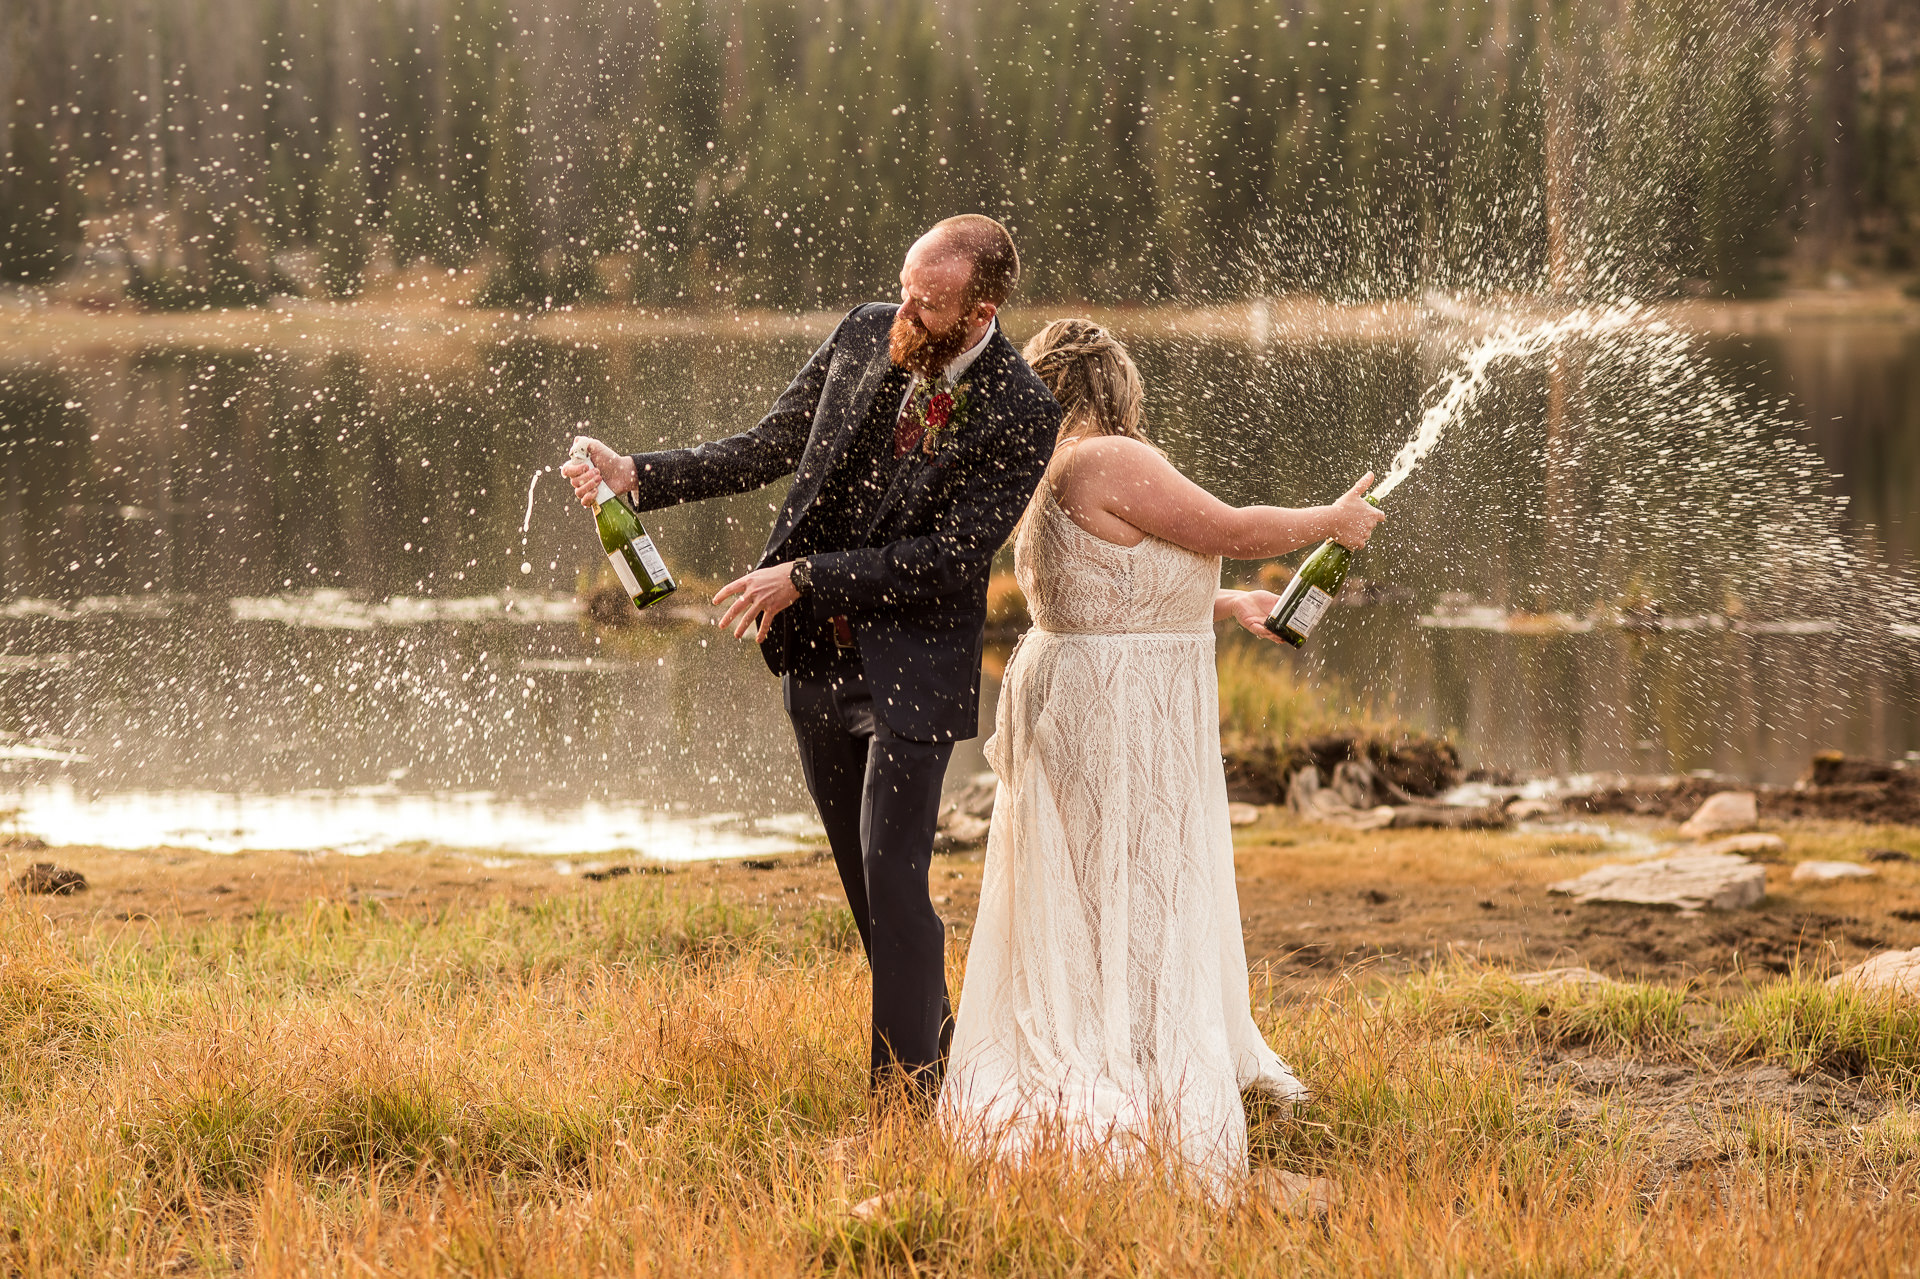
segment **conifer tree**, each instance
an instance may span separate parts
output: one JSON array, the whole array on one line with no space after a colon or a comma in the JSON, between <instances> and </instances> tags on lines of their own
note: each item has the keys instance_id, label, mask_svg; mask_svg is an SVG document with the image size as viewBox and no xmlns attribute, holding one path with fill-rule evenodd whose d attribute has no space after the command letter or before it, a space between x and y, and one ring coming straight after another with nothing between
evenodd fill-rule
<instances>
[{"instance_id":1,"label":"conifer tree","mask_svg":"<svg viewBox=\"0 0 1920 1279\"><path fill-rule=\"evenodd\" d=\"M11 111L6 123L4 156L0 156L0 280L39 284L53 278L70 262L78 237L76 195L55 160L44 122L29 119L24 109L5 103L0 111Z\"/></svg>"},{"instance_id":2,"label":"conifer tree","mask_svg":"<svg viewBox=\"0 0 1920 1279\"><path fill-rule=\"evenodd\" d=\"M355 130L343 125L334 131L321 188L318 234L322 278L330 297L351 298L364 288L366 271L371 255L369 224L370 205L367 198L364 172Z\"/></svg>"},{"instance_id":3,"label":"conifer tree","mask_svg":"<svg viewBox=\"0 0 1920 1279\"><path fill-rule=\"evenodd\" d=\"M516 60L509 58L500 71L492 109L486 189L488 240L492 261L485 287L478 300L480 305L495 307L547 306L553 290L542 268L534 194L529 185L530 126L527 93Z\"/></svg>"}]
</instances>

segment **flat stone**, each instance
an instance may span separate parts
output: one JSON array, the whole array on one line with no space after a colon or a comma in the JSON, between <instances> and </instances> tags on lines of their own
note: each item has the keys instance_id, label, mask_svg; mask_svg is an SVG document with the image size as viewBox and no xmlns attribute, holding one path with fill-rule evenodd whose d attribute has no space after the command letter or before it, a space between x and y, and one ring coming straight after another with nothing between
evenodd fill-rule
<instances>
[{"instance_id":1,"label":"flat stone","mask_svg":"<svg viewBox=\"0 0 1920 1279\"><path fill-rule=\"evenodd\" d=\"M940 831L958 844L975 844L985 840L990 826L990 821L961 812L950 814L940 825Z\"/></svg>"},{"instance_id":2,"label":"flat stone","mask_svg":"<svg viewBox=\"0 0 1920 1279\"><path fill-rule=\"evenodd\" d=\"M1911 950L1887 952L1876 955L1830 979L1828 986L1849 985L1868 990L1879 990L1920 998L1920 947Z\"/></svg>"},{"instance_id":3,"label":"flat stone","mask_svg":"<svg viewBox=\"0 0 1920 1279\"><path fill-rule=\"evenodd\" d=\"M952 811L976 818L990 818L998 791L998 778L992 771L986 771L972 775L966 783L949 797L945 806Z\"/></svg>"},{"instance_id":4,"label":"flat stone","mask_svg":"<svg viewBox=\"0 0 1920 1279\"><path fill-rule=\"evenodd\" d=\"M1692 854L1737 854L1764 858L1785 853L1786 841L1778 835L1759 833L1747 833L1704 842L1688 850Z\"/></svg>"},{"instance_id":5,"label":"flat stone","mask_svg":"<svg viewBox=\"0 0 1920 1279\"><path fill-rule=\"evenodd\" d=\"M1675 907L1686 912L1703 909L1734 910L1756 905L1765 894L1765 867L1737 855L1690 852L1652 861L1599 867L1579 877L1550 885L1549 892L1573 896L1577 901Z\"/></svg>"},{"instance_id":6,"label":"flat stone","mask_svg":"<svg viewBox=\"0 0 1920 1279\"><path fill-rule=\"evenodd\" d=\"M1391 829L1430 828L1464 830L1503 829L1511 825L1512 821L1508 814L1497 806L1481 807L1468 807L1440 804L1416 804L1391 807Z\"/></svg>"},{"instance_id":7,"label":"flat stone","mask_svg":"<svg viewBox=\"0 0 1920 1279\"><path fill-rule=\"evenodd\" d=\"M1680 828L1681 833L1689 838L1702 839L1710 836L1751 830L1758 822L1757 797L1753 791L1725 791L1709 796Z\"/></svg>"},{"instance_id":8,"label":"flat stone","mask_svg":"<svg viewBox=\"0 0 1920 1279\"><path fill-rule=\"evenodd\" d=\"M948 852L980 845L986 838L998 790L998 777L989 771L972 775L965 784L948 796L941 808L937 821L935 851Z\"/></svg>"},{"instance_id":9,"label":"flat stone","mask_svg":"<svg viewBox=\"0 0 1920 1279\"><path fill-rule=\"evenodd\" d=\"M1235 802L1228 805L1229 822L1233 826L1247 826L1257 823L1261 816L1261 810L1257 805Z\"/></svg>"},{"instance_id":10,"label":"flat stone","mask_svg":"<svg viewBox=\"0 0 1920 1279\"><path fill-rule=\"evenodd\" d=\"M1799 863L1795 868L1791 877L1795 881L1827 881L1876 877L1877 872L1872 868L1854 863L1834 861L1810 860Z\"/></svg>"},{"instance_id":11,"label":"flat stone","mask_svg":"<svg viewBox=\"0 0 1920 1279\"><path fill-rule=\"evenodd\" d=\"M1552 816L1562 812L1563 805L1557 800L1538 798L1520 798L1506 804L1505 811L1508 817L1516 821L1523 821Z\"/></svg>"}]
</instances>

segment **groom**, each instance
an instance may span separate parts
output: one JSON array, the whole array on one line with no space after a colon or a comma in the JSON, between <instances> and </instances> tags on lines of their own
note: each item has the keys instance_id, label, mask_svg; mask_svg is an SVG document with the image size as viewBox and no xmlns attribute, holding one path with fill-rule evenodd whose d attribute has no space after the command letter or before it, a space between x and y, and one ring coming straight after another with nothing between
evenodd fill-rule
<instances>
[{"instance_id":1,"label":"groom","mask_svg":"<svg viewBox=\"0 0 1920 1279\"><path fill-rule=\"evenodd\" d=\"M757 426L736 436L690 448L624 457L589 439L590 462L562 467L584 503L602 478L645 510L750 490L795 475L758 568L721 589L714 602L732 601L720 625L753 632L782 686L805 777L826 831L872 972L871 1082L877 1090L898 1079L927 1096L938 1086L952 1021L944 974L944 928L929 899L928 872L942 778L955 741L975 735L989 567L1037 486L1052 450L1062 410L997 327L996 314L1018 282L1019 260L1007 229L983 215L942 220L911 246L901 271L901 304L862 304L843 319Z\"/></svg>"}]
</instances>

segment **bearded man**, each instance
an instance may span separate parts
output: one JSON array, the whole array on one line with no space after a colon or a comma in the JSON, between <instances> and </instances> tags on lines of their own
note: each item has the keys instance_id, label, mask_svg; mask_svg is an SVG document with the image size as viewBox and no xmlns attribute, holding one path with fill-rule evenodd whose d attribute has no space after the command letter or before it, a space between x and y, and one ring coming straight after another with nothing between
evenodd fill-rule
<instances>
[{"instance_id":1,"label":"bearded man","mask_svg":"<svg viewBox=\"0 0 1920 1279\"><path fill-rule=\"evenodd\" d=\"M740 636L752 632L783 690L801 761L866 951L872 977L871 1085L880 1090L898 1082L924 1098L937 1090L952 1026L944 970L944 927L929 898L928 873L941 785L954 742L976 735L989 566L1036 489L1053 448L1062 410L998 328L995 316L1017 283L1020 262L1008 231L990 217L966 215L941 221L911 246L900 274L902 302L864 304L849 312L755 428L692 448L622 457L597 440L584 439L590 460L562 467L583 503L590 503L602 478L645 510L750 490L795 475L758 567L721 589L714 602L733 601L720 622Z\"/></svg>"}]
</instances>

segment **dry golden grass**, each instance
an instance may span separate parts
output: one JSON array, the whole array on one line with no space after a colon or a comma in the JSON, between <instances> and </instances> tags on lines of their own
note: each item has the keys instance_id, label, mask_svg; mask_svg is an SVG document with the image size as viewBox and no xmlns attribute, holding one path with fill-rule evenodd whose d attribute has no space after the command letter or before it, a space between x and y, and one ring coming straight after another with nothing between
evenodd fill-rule
<instances>
[{"instance_id":1,"label":"dry golden grass","mask_svg":"<svg viewBox=\"0 0 1920 1279\"><path fill-rule=\"evenodd\" d=\"M915 1122L869 1115L865 1091L865 977L837 909L782 918L665 884L625 882L594 895L408 917L326 903L236 920L53 926L18 900L0 905L0 1272L12 1275L790 1275L1645 1274L1763 1276L1912 1274L1920 1261L1915 1127L1898 1061L1864 1061L1890 1101L1873 1122L1807 1139L1817 1118L1757 1106L1729 1117L1718 1157L1689 1167L1670 1160L1631 1109L1582 1106L1530 1055L1548 1038L1522 1026L1584 1026L1558 1038L1658 1050L1677 1034L1673 991L1594 1009L1588 996L1517 996L1496 977L1371 990L1333 979L1312 999L1259 1003L1268 1036L1318 1090L1295 1116L1254 1112L1255 1162L1333 1177L1347 1197L1324 1223L1293 1219L1261 1200L1215 1205L1145 1168L1117 1174L1056 1162L1014 1171L980 1164ZM877 1221L855 1222L848 1207L877 1191L902 1191ZM1725 1047L1787 1059L1791 1037Z\"/></svg>"}]
</instances>

